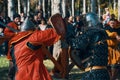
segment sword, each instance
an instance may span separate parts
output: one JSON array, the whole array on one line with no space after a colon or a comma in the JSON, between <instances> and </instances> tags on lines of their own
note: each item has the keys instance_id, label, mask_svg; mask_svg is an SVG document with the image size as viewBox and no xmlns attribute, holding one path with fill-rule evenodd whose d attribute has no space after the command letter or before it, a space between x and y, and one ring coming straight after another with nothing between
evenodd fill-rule
<instances>
[{"instance_id":1,"label":"sword","mask_svg":"<svg viewBox=\"0 0 120 80\"><path fill-rule=\"evenodd\" d=\"M17 30L1 22L0 21L0 25L1 25L8 28L10 30L14 32L19 32L19 30Z\"/></svg>"}]
</instances>

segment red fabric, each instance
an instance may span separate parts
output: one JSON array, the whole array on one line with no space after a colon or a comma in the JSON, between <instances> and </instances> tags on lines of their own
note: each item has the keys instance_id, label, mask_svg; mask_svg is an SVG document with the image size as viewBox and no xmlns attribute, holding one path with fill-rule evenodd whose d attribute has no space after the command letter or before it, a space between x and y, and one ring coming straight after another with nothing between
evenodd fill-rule
<instances>
[{"instance_id":1,"label":"red fabric","mask_svg":"<svg viewBox=\"0 0 120 80\"><path fill-rule=\"evenodd\" d=\"M55 29L48 29L44 31L36 31L34 32L30 35L24 39L21 39L26 35L20 35L22 36L18 38L20 39L15 38L19 36L18 35L25 33L23 32L22 32L17 35L11 39L10 43L16 43L16 45L14 47L15 51L14 51L17 67L18 69L16 73L15 80L51 80L51 78L48 72L43 63L44 56L44 52L42 50L42 48L41 48L37 50L33 50L28 47L27 47L26 43L29 42L35 45L38 45L42 43L45 45L51 45L53 44L60 39L60 36L56 34L57 33L53 30ZM21 40L23 41L20 41Z\"/></svg>"},{"instance_id":2,"label":"red fabric","mask_svg":"<svg viewBox=\"0 0 120 80\"><path fill-rule=\"evenodd\" d=\"M7 28L5 28L4 33L5 35L10 37L14 36L15 33L9 29ZM8 26L13 28L17 30L18 30L18 26L19 25L15 24L15 22L11 22L7 24Z\"/></svg>"}]
</instances>

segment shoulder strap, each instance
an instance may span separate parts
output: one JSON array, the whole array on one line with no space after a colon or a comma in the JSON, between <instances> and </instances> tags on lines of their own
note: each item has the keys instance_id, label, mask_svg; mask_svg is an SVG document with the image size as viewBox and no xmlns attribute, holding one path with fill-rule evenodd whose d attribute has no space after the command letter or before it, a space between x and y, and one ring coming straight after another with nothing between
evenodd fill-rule
<instances>
[{"instance_id":1,"label":"shoulder strap","mask_svg":"<svg viewBox=\"0 0 120 80\"><path fill-rule=\"evenodd\" d=\"M42 43L41 45L34 46L36 45L34 45L29 42L28 41L26 45L31 49L34 50L36 50L42 47Z\"/></svg>"}]
</instances>

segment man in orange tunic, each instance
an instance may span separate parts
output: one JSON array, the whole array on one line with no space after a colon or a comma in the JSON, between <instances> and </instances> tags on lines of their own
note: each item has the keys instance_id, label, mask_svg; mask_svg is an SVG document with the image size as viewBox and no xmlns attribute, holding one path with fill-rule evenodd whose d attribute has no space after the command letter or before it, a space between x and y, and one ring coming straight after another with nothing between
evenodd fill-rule
<instances>
[{"instance_id":1,"label":"man in orange tunic","mask_svg":"<svg viewBox=\"0 0 120 80\"><path fill-rule=\"evenodd\" d=\"M59 40L61 36L57 34L54 28L52 29L48 29L44 31L35 30L35 26L28 20L30 19L26 19L22 26L21 27L21 32L20 32L13 37L9 42L9 51L8 56L7 54L8 59L12 59L13 62L16 67L16 71L15 80L52 80L48 72L43 63L44 55L45 55L44 50L45 50L45 46L48 46L53 44ZM31 24L28 24L29 23ZM27 24L29 25L26 25Z\"/></svg>"},{"instance_id":2,"label":"man in orange tunic","mask_svg":"<svg viewBox=\"0 0 120 80\"><path fill-rule=\"evenodd\" d=\"M19 26L21 22L20 21L20 15L16 13L16 14L13 15L13 21L7 24L7 26L8 26L16 30L13 31L11 30L7 27L5 28L4 32L5 36L7 36L12 37L15 33L15 32L19 31Z\"/></svg>"},{"instance_id":3,"label":"man in orange tunic","mask_svg":"<svg viewBox=\"0 0 120 80\"><path fill-rule=\"evenodd\" d=\"M7 26L4 30L4 34L6 39L5 40L5 53L7 53L8 49L8 43L9 39L15 35L15 33L16 35L19 30L19 26L21 22L20 21L20 15L16 13L16 14L13 15L13 21L7 24L8 28ZM13 65L13 64L11 60L10 59L9 69L8 78L13 79L14 75L13 72L14 74ZM12 30L11 31L11 29L12 29Z\"/></svg>"},{"instance_id":4,"label":"man in orange tunic","mask_svg":"<svg viewBox=\"0 0 120 80\"><path fill-rule=\"evenodd\" d=\"M119 34L120 30L120 29L117 25L117 21L114 19L110 19L109 24L110 25L105 27L105 28L109 38L111 38L107 40L108 46L108 54L109 52L108 57L108 70L110 73L111 80L116 80L118 78L119 74L119 70L120 64L119 65L120 61L120 51L119 46L120 42L119 38L120 40L120 32Z\"/></svg>"}]
</instances>

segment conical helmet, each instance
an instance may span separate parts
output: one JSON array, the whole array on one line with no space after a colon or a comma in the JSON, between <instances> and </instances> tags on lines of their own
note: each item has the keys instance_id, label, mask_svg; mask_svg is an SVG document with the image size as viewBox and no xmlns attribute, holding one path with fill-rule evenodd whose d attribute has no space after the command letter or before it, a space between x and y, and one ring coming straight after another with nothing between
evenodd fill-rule
<instances>
[{"instance_id":1,"label":"conical helmet","mask_svg":"<svg viewBox=\"0 0 120 80\"><path fill-rule=\"evenodd\" d=\"M86 14L86 18L87 26L90 27L96 27L97 24L100 23L99 17L97 16L98 15L92 12L90 12Z\"/></svg>"},{"instance_id":2,"label":"conical helmet","mask_svg":"<svg viewBox=\"0 0 120 80\"><path fill-rule=\"evenodd\" d=\"M22 31L35 30L36 28L34 23L27 17L26 17L25 21L21 24L20 29Z\"/></svg>"}]
</instances>

